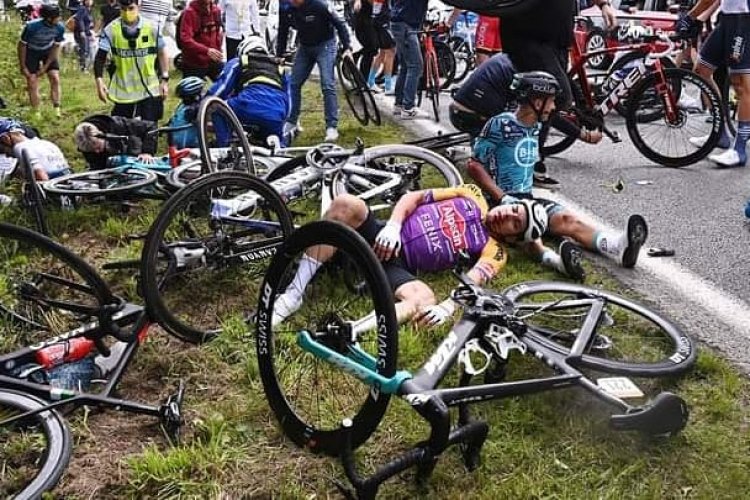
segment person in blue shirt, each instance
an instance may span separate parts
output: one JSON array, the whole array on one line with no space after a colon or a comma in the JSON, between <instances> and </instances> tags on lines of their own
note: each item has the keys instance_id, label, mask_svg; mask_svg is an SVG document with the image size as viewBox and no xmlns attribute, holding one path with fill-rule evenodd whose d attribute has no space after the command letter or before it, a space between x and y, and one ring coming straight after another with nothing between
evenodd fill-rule
<instances>
[{"instance_id":1,"label":"person in blue shirt","mask_svg":"<svg viewBox=\"0 0 750 500\"><path fill-rule=\"evenodd\" d=\"M561 90L556 78L548 73L539 71L515 74L511 87L519 104L515 113L505 112L492 117L483 128L474 146L473 156L467 167L468 173L486 194L490 205L516 202L520 199L532 199L543 204L547 212L549 223L545 234L560 238L567 238L584 247L614 259L626 268L632 268L636 263L640 250L648 235L648 229L645 221L641 215L631 215L628 220L626 230L621 232L607 231L586 221L576 213L555 202L533 196L532 190L534 167L539 157L539 137L543 122L547 121L555 108L555 100ZM544 246L540 238L526 245L526 250L538 257L543 264L579 280L584 279L584 271L580 264L580 251L568 240L564 239L557 252Z\"/></svg>"},{"instance_id":2,"label":"person in blue shirt","mask_svg":"<svg viewBox=\"0 0 750 500\"><path fill-rule=\"evenodd\" d=\"M90 47L93 36L92 30L93 26L93 19L91 13L92 0L84 0L81 4L77 6L74 16L75 20L74 37L77 45L79 60L80 71L88 71L88 65L90 57Z\"/></svg>"},{"instance_id":3,"label":"person in blue shirt","mask_svg":"<svg viewBox=\"0 0 750 500\"><path fill-rule=\"evenodd\" d=\"M289 114L290 108L287 77L281 71L276 59L269 55L263 39L260 35L250 35L241 42L238 48L238 56L227 63L216 81L208 90L208 95L217 96L225 100L235 113L245 129L250 132L250 138L255 142L264 144L269 135L277 135L283 146L287 146L287 139L284 135L284 124ZM229 137L229 131L224 123L217 121L215 126L220 145L226 143Z\"/></svg>"},{"instance_id":4,"label":"person in blue shirt","mask_svg":"<svg viewBox=\"0 0 750 500\"><path fill-rule=\"evenodd\" d=\"M18 47L18 57L20 69L26 80L31 106L39 117L40 94L39 89L39 78L47 73L50 84L51 98L57 116L61 115L60 107L61 95L58 58L60 50L60 45L64 38L65 27L60 21L60 8L53 4L43 4L40 10L40 18L26 24L22 32Z\"/></svg>"},{"instance_id":5,"label":"person in blue shirt","mask_svg":"<svg viewBox=\"0 0 750 500\"><path fill-rule=\"evenodd\" d=\"M393 0L391 7L391 31L396 43L396 52L400 58L399 71L395 87L395 100L394 115L399 116L403 119L412 119L419 115L415 106L418 85L423 69L423 63L418 35L416 31L420 30L425 18L429 0Z\"/></svg>"},{"instance_id":6,"label":"person in blue shirt","mask_svg":"<svg viewBox=\"0 0 750 500\"><path fill-rule=\"evenodd\" d=\"M351 48L349 32L345 23L325 0L290 0L291 9L279 9L279 25L277 43L277 55L285 54L290 23L297 30L299 44L293 63L291 82L291 93L292 101L290 114L284 131L290 135L296 127L301 108L301 89L316 63L319 69L321 88L324 100L324 108L326 127L325 142L335 142L338 138L338 105L334 69L337 53L337 44L334 29L338 34L340 42L343 47L345 57L351 57Z\"/></svg>"}]
</instances>

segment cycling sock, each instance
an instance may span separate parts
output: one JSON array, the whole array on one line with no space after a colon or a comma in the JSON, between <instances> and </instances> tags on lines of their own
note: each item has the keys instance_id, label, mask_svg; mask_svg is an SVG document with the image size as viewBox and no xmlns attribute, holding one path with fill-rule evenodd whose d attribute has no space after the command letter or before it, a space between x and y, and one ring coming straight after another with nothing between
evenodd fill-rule
<instances>
[{"instance_id":1,"label":"cycling sock","mask_svg":"<svg viewBox=\"0 0 750 500\"><path fill-rule=\"evenodd\" d=\"M623 243L627 239L627 235L622 233L612 233L604 231L597 231L594 236L594 244L595 250L602 254L610 256L618 257L622 249Z\"/></svg>"},{"instance_id":2,"label":"cycling sock","mask_svg":"<svg viewBox=\"0 0 750 500\"><path fill-rule=\"evenodd\" d=\"M304 291L308 284L312 279L319 268L321 267L322 263L306 254L304 254L300 261L297 272L293 280L285 290L285 294L288 294L294 301L298 300L304 295Z\"/></svg>"},{"instance_id":3,"label":"cycling sock","mask_svg":"<svg viewBox=\"0 0 750 500\"><path fill-rule=\"evenodd\" d=\"M741 164L745 164L747 160L746 147L746 143L750 137L750 121L739 121L737 129L737 135L735 139L734 148L737 153L738 153Z\"/></svg>"},{"instance_id":4,"label":"cycling sock","mask_svg":"<svg viewBox=\"0 0 750 500\"><path fill-rule=\"evenodd\" d=\"M549 248L545 248L541 256L541 261L544 266L550 267L556 270L561 273L565 274L566 272L561 256L555 251Z\"/></svg>"},{"instance_id":5,"label":"cycling sock","mask_svg":"<svg viewBox=\"0 0 750 500\"><path fill-rule=\"evenodd\" d=\"M377 74L377 70L375 69L371 69L369 73L367 83L369 87L375 86L375 82Z\"/></svg>"}]
</instances>

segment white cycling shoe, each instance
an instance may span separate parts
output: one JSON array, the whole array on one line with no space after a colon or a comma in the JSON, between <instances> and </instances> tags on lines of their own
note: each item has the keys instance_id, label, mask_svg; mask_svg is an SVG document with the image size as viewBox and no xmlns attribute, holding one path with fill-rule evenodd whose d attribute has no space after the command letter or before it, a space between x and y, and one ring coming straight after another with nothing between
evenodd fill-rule
<instances>
[{"instance_id":1,"label":"white cycling shoe","mask_svg":"<svg viewBox=\"0 0 750 500\"><path fill-rule=\"evenodd\" d=\"M717 164L719 168L740 167L745 166L745 162L742 162L739 155L736 150L732 148L727 150L722 153L714 155L709 155L709 160Z\"/></svg>"},{"instance_id":2,"label":"white cycling shoe","mask_svg":"<svg viewBox=\"0 0 750 500\"><path fill-rule=\"evenodd\" d=\"M332 127L330 127L326 129L326 133L324 138L324 142L331 143L336 142L339 138L339 134L336 128Z\"/></svg>"},{"instance_id":3,"label":"white cycling shoe","mask_svg":"<svg viewBox=\"0 0 750 500\"><path fill-rule=\"evenodd\" d=\"M274 309L272 317L272 327L276 327L297 311L301 307L303 302L302 297L294 298L288 293L283 293L276 298L274 305Z\"/></svg>"}]
</instances>

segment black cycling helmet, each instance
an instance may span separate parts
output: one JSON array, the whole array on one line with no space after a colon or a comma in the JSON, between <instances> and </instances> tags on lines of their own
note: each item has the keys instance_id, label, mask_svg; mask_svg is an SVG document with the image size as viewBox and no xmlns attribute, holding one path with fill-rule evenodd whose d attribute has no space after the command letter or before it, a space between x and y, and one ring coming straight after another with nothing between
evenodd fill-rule
<instances>
[{"instance_id":1,"label":"black cycling helmet","mask_svg":"<svg viewBox=\"0 0 750 500\"><path fill-rule=\"evenodd\" d=\"M40 9L40 17L47 20L56 18L60 16L61 12L60 7L56 4L43 4Z\"/></svg>"},{"instance_id":2,"label":"black cycling helmet","mask_svg":"<svg viewBox=\"0 0 750 500\"><path fill-rule=\"evenodd\" d=\"M559 83L555 77L549 73L542 71L530 71L532 72L515 73L510 88L516 95L519 101L529 100L533 98L542 97L557 97L561 92L561 88Z\"/></svg>"}]
</instances>

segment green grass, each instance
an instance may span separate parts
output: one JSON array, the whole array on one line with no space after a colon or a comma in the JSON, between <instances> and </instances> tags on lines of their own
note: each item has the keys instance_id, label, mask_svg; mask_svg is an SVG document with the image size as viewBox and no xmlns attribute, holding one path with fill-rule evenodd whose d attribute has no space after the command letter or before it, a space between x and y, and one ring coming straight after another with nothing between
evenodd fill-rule
<instances>
[{"instance_id":1,"label":"green grass","mask_svg":"<svg viewBox=\"0 0 750 500\"><path fill-rule=\"evenodd\" d=\"M693 372L684 378L664 381L658 385L682 395L690 405L691 419L683 434L663 442L608 430L606 409L584 391L575 389L511 399L475 407L474 415L490 422L490 432L478 471L466 473L455 450L446 451L425 489L414 486L411 472L387 482L381 491L385 497L502 498L739 498L750 492L750 439L748 435L748 382L733 368L705 347ZM156 327L122 383L122 396L150 402L162 401L181 377L187 379L186 425L181 444L170 448L152 419L109 412L72 420L76 438L73 464L54 495L63 498L224 498L257 497L303 498L337 496L331 479L345 479L337 460L317 457L295 447L282 436L263 395L252 332L239 320L227 322L225 335L204 347L183 345ZM14 55L19 24L0 22L0 90L12 108L2 113L16 115L39 127L43 135L58 144L77 168L84 166L72 143L72 128L86 115L110 110L96 99L92 74L78 74L72 56L63 60L63 119L54 118L46 95L41 122L30 115ZM97 266L111 259L138 258L141 242L128 240L128 235L145 232L158 209L158 203L147 203L126 213L113 206L87 206L73 212L50 211L53 234ZM428 428L406 404L395 399L374 437L356 455L366 472L427 437ZM436 346L445 330L418 330L407 327L400 332L400 365L414 369ZM359 135L370 145L404 140L405 132L389 122L382 127L360 127L342 105L340 130L342 145L352 145ZM316 82L305 88L302 143L313 144L323 139L322 99ZM512 250L508 266L494 284L499 289L524 280L559 278ZM135 276L131 271L105 274L119 292L135 299ZM516 359L509 368L514 377L547 374L532 358ZM618 285L589 265L590 284L616 290ZM456 283L447 275L429 280L443 297ZM0 218L25 221L22 214L6 210ZM175 98L169 98L168 110L175 106ZM9 189L17 189L17 181L10 181Z\"/></svg>"}]
</instances>

